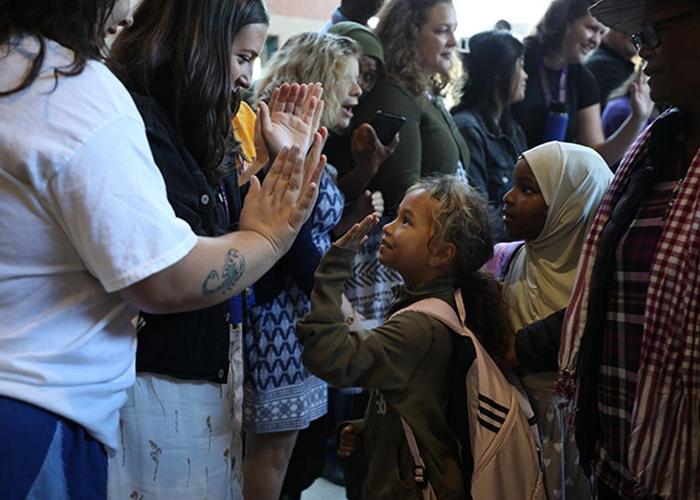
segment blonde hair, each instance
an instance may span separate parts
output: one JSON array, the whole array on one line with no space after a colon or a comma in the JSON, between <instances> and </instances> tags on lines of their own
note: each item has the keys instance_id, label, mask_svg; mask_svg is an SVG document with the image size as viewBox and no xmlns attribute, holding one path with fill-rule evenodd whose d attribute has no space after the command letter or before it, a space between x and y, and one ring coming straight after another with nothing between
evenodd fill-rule
<instances>
[{"instance_id":1,"label":"blonde hair","mask_svg":"<svg viewBox=\"0 0 700 500\"><path fill-rule=\"evenodd\" d=\"M312 83L319 82L323 85L325 105L320 125L330 128L338 122L342 112L341 101L348 89L345 79L351 58L358 58L360 53L357 44L350 38L314 32L307 32L291 36L266 65L266 69L255 87L255 102L269 100L273 90L283 83Z\"/></svg>"},{"instance_id":2,"label":"blonde hair","mask_svg":"<svg viewBox=\"0 0 700 500\"><path fill-rule=\"evenodd\" d=\"M456 250L451 265L450 274L454 279L454 285L462 291L466 314L466 323L490 354L495 357L504 356L507 336L511 333L512 327L509 321L501 286L492 276L481 269L493 256L493 241L487 203L479 193L464 181L453 175L443 175L438 177L422 179L410 187L407 192L423 189L434 201L431 212L432 220L432 234L429 245L439 248L451 243Z\"/></svg>"},{"instance_id":3,"label":"blonde hair","mask_svg":"<svg viewBox=\"0 0 700 500\"><path fill-rule=\"evenodd\" d=\"M379 22L375 31L384 46L385 56L385 70L389 79L405 87L417 95L429 90L437 94L441 93L451 80L451 76L440 74L426 77L419 63L418 48L419 32L427 20L427 11L436 5L443 3L452 4L452 0L391 0L384 5L379 14Z\"/></svg>"}]
</instances>

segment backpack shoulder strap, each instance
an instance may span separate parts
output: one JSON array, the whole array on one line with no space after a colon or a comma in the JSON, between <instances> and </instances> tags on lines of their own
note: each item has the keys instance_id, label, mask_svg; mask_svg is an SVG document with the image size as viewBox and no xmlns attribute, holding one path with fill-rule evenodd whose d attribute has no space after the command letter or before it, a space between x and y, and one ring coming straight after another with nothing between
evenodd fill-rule
<instances>
[{"instance_id":1,"label":"backpack shoulder strap","mask_svg":"<svg viewBox=\"0 0 700 500\"><path fill-rule=\"evenodd\" d=\"M407 306L392 314L391 317L406 312L418 312L426 315L438 320L457 333L461 335L465 335L465 328L459 318L453 307L443 300L435 298L423 299Z\"/></svg>"},{"instance_id":2,"label":"backpack shoulder strap","mask_svg":"<svg viewBox=\"0 0 700 500\"><path fill-rule=\"evenodd\" d=\"M453 307L443 300L435 298L428 298L416 302L392 314L392 317L405 312L418 312L436 319L458 334L464 336L469 336L468 330L460 319ZM421 488L422 500L436 500L436 496L431 484L425 473L425 467L413 432L411 428L404 418L400 417L407 443L414 462L414 479L417 485ZM455 298L461 303L461 295L457 290Z\"/></svg>"},{"instance_id":3,"label":"backpack shoulder strap","mask_svg":"<svg viewBox=\"0 0 700 500\"><path fill-rule=\"evenodd\" d=\"M422 496L423 500L436 500L436 496L431 484L425 474L425 465L420 454L416 440L412 430L403 417L400 417L406 439L412 456L414 461L414 480L422 491Z\"/></svg>"}]
</instances>

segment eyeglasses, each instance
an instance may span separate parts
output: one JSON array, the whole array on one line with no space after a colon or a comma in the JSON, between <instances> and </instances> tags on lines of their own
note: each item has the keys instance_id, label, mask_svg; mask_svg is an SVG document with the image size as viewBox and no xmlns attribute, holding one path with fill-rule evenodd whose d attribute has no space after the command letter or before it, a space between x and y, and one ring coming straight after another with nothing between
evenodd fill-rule
<instances>
[{"instance_id":1,"label":"eyeglasses","mask_svg":"<svg viewBox=\"0 0 700 500\"><path fill-rule=\"evenodd\" d=\"M632 40L638 50L644 47L652 50L657 48L661 45L661 41L659 37L659 33L670 26L674 23L693 15L698 11L693 10L677 14L659 22L653 22L642 26L640 32L631 35Z\"/></svg>"}]
</instances>

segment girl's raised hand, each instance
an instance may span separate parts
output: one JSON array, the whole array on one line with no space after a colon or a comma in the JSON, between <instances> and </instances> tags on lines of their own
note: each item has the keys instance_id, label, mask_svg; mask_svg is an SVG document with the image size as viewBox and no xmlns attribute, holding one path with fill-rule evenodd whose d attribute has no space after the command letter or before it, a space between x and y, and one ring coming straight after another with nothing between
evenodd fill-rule
<instances>
[{"instance_id":1,"label":"girl's raised hand","mask_svg":"<svg viewBox=\"0 0 700 500\"><path fill-rule=\"evenodd\" d=\"M368 215L361 221L353 225L344 235L334 242L334 245L343 248L351 249L357 251L367 239L369 233L379 221L379 216L374 213L369 215Z\"/></svg>"}]
</instances>

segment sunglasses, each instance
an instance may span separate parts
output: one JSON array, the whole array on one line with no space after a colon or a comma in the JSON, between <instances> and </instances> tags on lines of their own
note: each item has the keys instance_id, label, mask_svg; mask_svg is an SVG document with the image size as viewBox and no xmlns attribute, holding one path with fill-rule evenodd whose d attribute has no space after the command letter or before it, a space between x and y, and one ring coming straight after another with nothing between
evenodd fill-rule
<instances>
[{"instance_id":1,"label":"sunglasses","mask_svg":"<svg viewBox=\"0 0 700 500\"><path fill-rule=\"evenodd\" d=\"M675 23L691 16L697 12L696 10L692 10L677 14L658 22L653 22L642 26L639 32L631 35L632 40L638 50L644 47L652 50L657 48L662 44L658 34Z\"/></svg>"}]
</instances>

